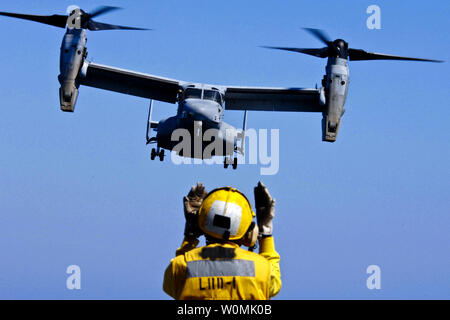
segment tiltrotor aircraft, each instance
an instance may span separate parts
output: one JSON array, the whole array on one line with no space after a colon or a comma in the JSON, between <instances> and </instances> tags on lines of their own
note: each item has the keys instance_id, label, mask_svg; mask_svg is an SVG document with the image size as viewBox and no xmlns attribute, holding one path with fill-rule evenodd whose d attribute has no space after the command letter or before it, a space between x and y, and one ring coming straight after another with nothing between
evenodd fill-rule
<instances>
[{"instance_id":1,"label":"tiltrotor aircraft","mask_svg":"<svg viewBox=\"0 0 450 320\"><path fill-rule=\"evenodd\" d=\"M421 59L373 53L358 49L349 48L348 43L341 39L331 41L323 31L315 29L305 29L325 44L325 48L313 49L274 47L269 48L293 51L327 59L326 71L320 88L280 88L227 86L202 84L176 80L117 68L94 63L87 61L86 36L88 30L94 31L105 30L148 30L140 28L127 27L96 22L93 18L118 8L105 6L88 13L75 6L69 6L67 15L55 15L45 16L0 12L0 15L33 21L67 29L61 45L60 60L60 74L58 78L61 85L59 92L61 111L73 112L77 98L79 86L84 85L150 99L150 106L147 133L147 143L156 143L156 148L152 149L151 160L158 156L161 162L164 158L164 149L173 150L178 142L171 139L173 132L177 129L187 129L193 138L199 131L203 133L209 129L216 129L218 133L215 139L222 139L223 150L217 150L210 156L223 156L225 169L230 163L235 170L237 163L236 155L244 152L247 111L269 111L318 112L322 113L322 141L335 142L340 126L349 85L349 72L348 61L369 60L406 60L440 62L436 60ZM151 119L153 100L171 103L178 103L177 115L156 122ZM224 110L245 110L243 129L239 130L223 121ZM204 158L203 152L179 153L181 157ZM150 137L152 128L156 133L156 137ZM206 147L202 142L202 150Z\"/></svg>"}]
</instances>

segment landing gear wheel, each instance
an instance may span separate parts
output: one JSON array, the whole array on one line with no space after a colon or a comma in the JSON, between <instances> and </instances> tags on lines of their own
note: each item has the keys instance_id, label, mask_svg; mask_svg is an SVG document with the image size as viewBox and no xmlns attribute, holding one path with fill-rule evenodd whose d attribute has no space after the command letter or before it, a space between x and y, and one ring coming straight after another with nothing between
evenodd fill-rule
<instances>
[{"instance_id":1,"label":"landing gear wheel","mask_svg":"<svg viewBox=\"0 0 450 320\"><path fill-rule=\"evenodd\" d=\"M160 161L163 161L164 159L164 149L159 152L159 157Z\"/></svg>"},{"instance_id":2,"label":"landing gear wheel","mask_svg":"<svg viewBox=\"0 0 450 320\"><path fill-rule=\"evenodd\" d=\"M232 167L234 171L235 170L237 169L237 158L235 157L233 161Z\"/></svg>"},{"instance_id":3,"label":"landing gear wheel","mask_svg":"<svg viewBox=\"0 0 450 320\"><path fill-rule=\"evenodd\" d=\"M152 148L151 153L151 160L154 160L155 159L157 154L155 148Z\"/></svg>"},{"instance_id":4,"label":"landing gear wheel","mask_svg":"<svg viewBox=\"0 0 450 320\"><path fill-rule=\"evenodd\" d=\"M227 157L225 157L224 160L224 168L227 169L230 163L229 162Z\"/></svg>"}]
</instances>

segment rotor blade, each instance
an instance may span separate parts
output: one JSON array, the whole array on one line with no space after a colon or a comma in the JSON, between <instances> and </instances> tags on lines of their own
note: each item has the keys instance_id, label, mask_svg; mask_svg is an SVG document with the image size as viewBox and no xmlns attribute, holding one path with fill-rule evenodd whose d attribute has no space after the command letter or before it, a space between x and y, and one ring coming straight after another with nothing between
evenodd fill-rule
<instances>
[{"instance_id":1,"label":"rotor blade","mask_svg":"<svg viewBox=\"0 0 450 320\"><path fill-rule=\"evenodd\" d=\"M408 57L399 56L384 54L368 52L360 49L351 49L353 48L349 49L349 57L350 61L374 60L401 60L414 61L437 62L444 62L440 60L425 59Z\"/></svg>"},{"instance_id":2,"label":"rotor blade","mask_svg":"<svg viewBox=\"0 0 450 320\"><path fill-rule=\"evenodd\" d=\"M58 27L62 28L66 28L65 27L67 23L68 16L64 15L54 15L48 16L38 15L20 14L16 13L0 12L0 15L5 16L22 19L41 23Z\"/></svg>"},{"instance_id":3,"label":"rotor blade","mask_svg":"<svg viewBox=\"0 0 450 320\"><path fill-rule=\"evenodd\" d=\"M281 47L277 47L263 46L263 48L273 49L289 51L311 55L317 57L324 58L328 56L328 47L322 48L313 49L309 48L295 48Z\"/></svg>"},{"instance_id":4,"label":"rotor blade","mask_svg":"<svg viewBox=\"0 0 450 320\"><path fill-rule=\"evenodd\" d=\"M315 37L322 41L322 42L328 46L331 41L329 37L323 30L311 28L302 28L312 34Z\"/></svg>"},{"instance_id":5,"label":"rotor blade","mask_svg":"<svg viewBox=\"0 0 450 320\"><path fill-rule=\"evenodd\" d=\"M114 25L96 22L92 20L90 20L87 24L87 28L92 31L112 30L150 30L152 29L140 28L133 27Z\"/></svg>"},{"instance_id":6,"label":"rotor blade","mask_svg":"<svg viewBox=\"0 0 450 320\"><path fill-rule=\"evenodd\" d=\"M91 12L90 11L89 15L92 19L93 18L100 15L104 14L108 12L120 9L122 9L118 7L106 6L102 6Z\"/></svg>"}]
</instances>

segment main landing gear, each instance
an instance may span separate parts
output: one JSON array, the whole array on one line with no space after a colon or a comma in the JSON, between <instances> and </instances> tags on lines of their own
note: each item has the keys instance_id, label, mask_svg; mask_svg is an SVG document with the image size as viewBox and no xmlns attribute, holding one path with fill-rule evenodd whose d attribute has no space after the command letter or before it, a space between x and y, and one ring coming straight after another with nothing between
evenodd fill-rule
<instances>
[{"instance_id":1,"label":"main landing gear","mask_svg":"<svg viewBox=\"0 0 450 320\"><path fill-rule=\"evenodd\" d=\"M237 167L237 162L238 160L235 156L233 160L232 157L225 157L224 160L224 168L227 169L230 163L231 165L232 163L232 167L235 171Z\"/></svg>"},{"instance_id":2,"label":"main landing gear","mask_svg":"<svg viewBox=\"0 0 450 320\"><path fill-rule=\"evenodd\" d=\"M157 148L152 148L151 155L151 160L153 160L158 156L161 162L162 161L164 160L164 149L160 149L159 147Z\"/></svg>"}]
</instances>

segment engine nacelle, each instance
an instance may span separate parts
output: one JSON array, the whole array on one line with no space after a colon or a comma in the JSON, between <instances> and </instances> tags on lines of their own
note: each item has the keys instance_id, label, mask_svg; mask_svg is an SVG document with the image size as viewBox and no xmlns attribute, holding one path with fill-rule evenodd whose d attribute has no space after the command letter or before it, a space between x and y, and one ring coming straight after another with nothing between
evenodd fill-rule
<instances>
[{"instance_id":1,"label":"engine nacelle","mask_svg":"<svg viewBox=\"0 0 450 320\"><path fill-rule=\"evenodd\" d=\"M325 81L326 81L326 105L323 113L322 126L322 141L335 142L340 128L341 118L345 111L345 104L348 91L349 80L348 61L345 59L330 57L326 69L327 73Z\"/></svg>"},{"instance_id":2,"label":"engine nacelle","mask_svg":"<svg viewBox=\"0 0 450 320\"><path fill-rule=\"evenodd\" d=\"M340 128L341 121L340 117L337 121L330 121L329 117L324 115L323 119L322 120L322 141L333 142L335 142Z\"/></svg>"},{"instance_id":3,"label":"engine nacelle","mask_svg":"<svg viewBox=\"0 0 450 320\"><path fill-rule=\"evenodd\" d=\"M59 92L60 100L60 106L62 111L73 112L78 95L78 90L79 84L77 83L77 79L84 61L87 55L86 46L87 41L85 29L73 28L72 29L68 28L61 45L60 62L60 75L57 77L61 85Z\"/></svg>"},{"instance_id":4,"label":"engine nacelle","mask_svg":"<svg viewBox=\"0 0 450 320\"><path fill-rule=\"evenodd\" d=\"M75 84L70 82L65 84L64 84L60 87L59 91L60 103L60 107L62 111L67 112L73 112L76 102L78 95L78 88L76 88Z\"/></svg>"}]
</instances>

